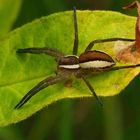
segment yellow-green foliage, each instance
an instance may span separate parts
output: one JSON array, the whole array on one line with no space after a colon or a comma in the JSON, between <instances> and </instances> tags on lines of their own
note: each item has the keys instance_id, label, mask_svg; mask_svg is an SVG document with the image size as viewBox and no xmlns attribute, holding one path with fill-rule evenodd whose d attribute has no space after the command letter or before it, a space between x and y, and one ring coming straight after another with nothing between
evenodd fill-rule
<instances>
[{"instance_id":1,"label":"yellow-green foliage","mask_svg":"<svg viewBox=\"0 0 140 140\"><path fill-rule=\"evenodd\" d=\"M25 94L34 86L40 81L45 78L53 74L57 67L55 60L51 57L46 55L24 54L16 54L16 50L19 48L40 47L49 47L58 49L66 54L72 54L74 36L73 13L72 11L70 12L64 12L51 15L47 17L44 17L26 25L12 32L0 41L0 109L0 126L3 126L20 121L30 116L42 108L58 100L65 98L92 97L92 95L88 88L85 85L81 79L75 79L71 88L65 87L63 82L43 90L36 95L26 104L22 108L18 110L14 110L14 107ZM119 13L107 11L77 11L78 17L79 39L79 54L84 51L86 47L92 40L99 39L117 37L134 38L135 26L135 22L136 18L127 16ZM101 96L110 96L115 95L120 93L139 72L140 71L139 67L134 69L124 70L106 72L101 74L90 76L89 79L93 86L97 94ZM115 60L115 56L113 50L114 43L105 43L96 45L93 49L101 50L109 53Z\"/></svg>"}]
</instances>

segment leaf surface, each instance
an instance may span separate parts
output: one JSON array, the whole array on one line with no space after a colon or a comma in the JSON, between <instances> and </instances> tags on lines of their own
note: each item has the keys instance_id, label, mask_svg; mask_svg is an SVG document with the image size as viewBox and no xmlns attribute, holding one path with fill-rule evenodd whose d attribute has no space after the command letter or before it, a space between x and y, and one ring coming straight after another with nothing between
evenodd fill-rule
<instances>
[{"instance_id":1,"label":"leaf surface","mask_svg":"<svg viewBox=\"0 0 140 140\"><path fill-rule=\"evenodd\" d=\"M66 54L72 54L72 50L74 37L73 12L69 11L67 12L57 13L37 20L22 27L8 34L4 39L0 41L0 99L1 99L0 106L0 126L4 126L13 123L18 122L30 116L34 113L38 111L42 108L58 100L66 98L92 97L92 94L81 79L74 79L72 87L65 87L63 82L49 87L43 90L37 94L19 110L14 110L14 107L28 91L40 81L51 75L54 75L57 65L55 61L52 57L42 54L43 55L31 54L16 54L16 50L19 48L41 47L45 47L56 48L65 53ZM78 17L79 41L79 51L78 55L83 52L86 47L92 40L116 37L134 38L135 20L137 18L124 15L116 12L106 11L77 11ZM136 68L134 69L105 72L101 74L90 76L89 80L92 84L96 92L100 96L112 96L120 93L140 71L140 68ZM95 45L94 49L104 51L109 54L115 59L114 48L113 50L114 44L113 42L111 43L106 43ZM118 62L117 61L117 65L123 65Z\"/></svg>"}]
</instances>

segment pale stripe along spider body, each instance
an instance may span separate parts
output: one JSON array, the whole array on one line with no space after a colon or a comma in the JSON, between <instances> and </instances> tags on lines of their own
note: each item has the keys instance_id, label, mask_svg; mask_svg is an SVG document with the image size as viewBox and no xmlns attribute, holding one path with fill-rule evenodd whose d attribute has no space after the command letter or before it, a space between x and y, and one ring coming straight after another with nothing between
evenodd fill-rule
<instances>
[{"instance_id":1,"label":"pale stripe along spider body","mask_svg":"<svg viewBox=\"0 0 140 140\"><path fill-rule=\"evenodd\" d=\"M72 75L73 75L78 78L80 78L84 81L99 103L102 105L102 104L99 98L96 94L93 88L87 79L86 76L100 72L115 70L130 68L134 68L140 66L140 64L134 65L122 66L114 67L115 63L116 64L112 57L105 53L100 51L95 50L91 50L95 43L98 43L107 42L120 40L125 41L135 41L134 39L118 38L112 38L100 40L95 40L90 43L85 50L86 51L79 56L80 57L77 56L78 48L78 29L77 20L76 9L74 6L74 23L75 35L74 40L73 55L66 55L66 56L62 53L55 49L49 48L29 48L21 49L17 50L17 53L28 53L39 54L44 53L51 56L55 57L58 63L58 67L57 71L56 76L52 77L49 77L45 79L39 83L29 91L15 107L15 108L19 108L23 106L30 98L41 90L51 85L55 84L64 80L69 80Z\"/></svg>"}]
</instances>

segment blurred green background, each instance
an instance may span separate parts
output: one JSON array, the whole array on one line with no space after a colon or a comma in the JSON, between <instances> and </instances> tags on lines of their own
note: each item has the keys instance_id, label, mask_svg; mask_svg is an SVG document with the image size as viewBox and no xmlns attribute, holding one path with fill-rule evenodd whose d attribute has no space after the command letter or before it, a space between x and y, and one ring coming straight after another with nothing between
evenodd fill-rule
<instances>
[{"instance_id":1,"label":"blurred green background","mask_svg":"<svg viewBox=\"0 0 140 140\"><path fill-rule=\"evenodd\" d=\"M102 98L104 106L102 109L93 98L89 98L70 100L62 100L55 103L47 107L35 114L31 117L21 122L9 126L4 128L0 128L0 140L75 140L77 139L84 140L139 140L140 138L140 93L140 85L139 87L140 80L140 76L136 77L123 92L117 96L111 97ZM127 14L136 16L136 10L128 11L122 10L121 6L122 7L133 1L131 0L124 0L126 1L118 0L79 0L75 1L67 0L22 0L22 5L18 17L15 22L13 26L12 30L25 24L37 18L51 14L56 12L68 10L72 10L73 6L75 6L81 10L87 9L92 10L113 10Z\"/></svg>"}]
</instances>

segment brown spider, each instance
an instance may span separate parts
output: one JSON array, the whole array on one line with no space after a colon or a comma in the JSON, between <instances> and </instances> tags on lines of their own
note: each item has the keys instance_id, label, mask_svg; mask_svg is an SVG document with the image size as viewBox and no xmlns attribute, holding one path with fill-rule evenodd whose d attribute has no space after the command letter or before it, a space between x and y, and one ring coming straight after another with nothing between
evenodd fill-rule
<instances>
[{"instance_id":1,"label":"brown spider","mask_svg":"<svg viewBox=\"0 0 140 140\"><path fill-rule=\"evenodd\" d=\"M56 76L50 77L49 77L45 79L39 83L28 92L15 107L17 109L23 106L30 98L41 90L51 85L55 84L64 80L68 80L72 77L70 76L75 76L76 78L80 78L84 81L99 103L102 105L102 103L99 98L96 94L93 88L89 82L86 77L87 76L91 74L94 74L106 71L116 70L130 68L134 68L140 66L140 64L124 66L118 66L114 67L115 63L116 64L112 57L105 53L97 50L91 50L95 43L100 43L114 41L120 40L125 41L135 41L134 39L118 38L112 38L99 40L95 40L90 43L85 50L79 57L77 56L78 48L78 29L77 20L76 9L74 6L74 22L75 36L74 41L73 54L71 55L65 55L61 52L55 49L49 48L31 48L19 49L18 48L17 53L28 53L39 54L44 53L51 56L55 57L57 61L57 71Z\"/></svg>"}]
</instances>

